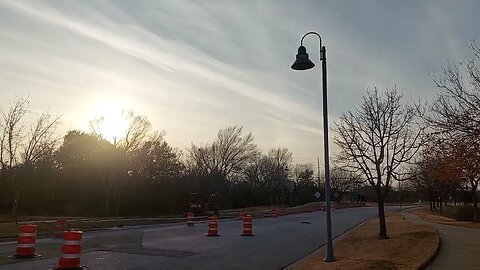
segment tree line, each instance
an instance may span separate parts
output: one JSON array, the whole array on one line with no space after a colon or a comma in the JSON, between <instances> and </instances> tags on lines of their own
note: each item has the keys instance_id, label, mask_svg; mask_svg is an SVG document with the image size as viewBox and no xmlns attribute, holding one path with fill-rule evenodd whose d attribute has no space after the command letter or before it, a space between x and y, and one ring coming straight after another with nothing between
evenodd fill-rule
<instances>
[{"instance_id":1,"label":"tree line","mask_svg":"<svg viewBox=\"0 0 480 270\"><path fill-rule=\"evenodd\" d=\"M428 110L424 117L428 125L428 131L425 138L425 142L415 165L412 169L413 178L411 183L412 187L423 192L426 196L432 210L438 207L442 213L442 204L448 201L471 203L473 207L473 218L474 222L480 222L480 211L478 205L478 192L480 177L480 45L474 40L467 44L472 54L461 61L451 63L443 69L441 76L430 75L438 90L435 100L428 106Z\"/></svg>"},{"instance_id":2,"label":"tree line","mask_svg":"<svg viewBox=\"0 0 480 270\"><path fill-rule=\"evenodd\" d=\"M43 215L124 215L173 214L185 212L188 208L192 193L203 195L202 201L212 194L217 195L217 207L230 208L282 203L293 204L309 202L315 199L313 195L318 189L313 170L309 164L292 164L292 152L285 148L273 148L264 153L259 150L251 133L245 133L242 127L232 126L220 130L211 143L200 145L193 144L183 152L170 146L164 139L165 131L155 131L147 117L124 111L122 118L126 121L126 130L110 142L101 135L103 117L90 122L90 132L72 130L62 137L55 135L60 119L49 112L32 117L28 98L17 98L2 115L0 145L0 174L1 196L0 205L2 212ZM296 186L287 192L281 190L287 188L286 182Z\"/></svg>"}]
</instances>

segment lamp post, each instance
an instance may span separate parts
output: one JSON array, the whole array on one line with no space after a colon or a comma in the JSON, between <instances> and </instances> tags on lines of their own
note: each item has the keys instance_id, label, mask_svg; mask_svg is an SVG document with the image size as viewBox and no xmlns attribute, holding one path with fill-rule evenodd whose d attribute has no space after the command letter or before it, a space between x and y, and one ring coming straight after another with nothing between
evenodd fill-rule
<instances>
[{"instance_id":1,"label":"lamp post","mask_svg":"<svg viewBox=\"0 0 480 270\"><path fill-rule=\"evenodd\" d=\"M325 178L325 193L327 232L326 255L325 262L331 262L335 260L333 249L331 229L331 207L330 198L331 192L329 170L329 148L328 137L327 92L327 83L326 60L326 51L325 46L322 46L321 37L317 32L308 32L301 38L301 45L298 49L298 53L296 56L296 60L291 67L293 70L305 70L313 68L315 65L308 57L306 49L303 45L303 41L305 37L312 34L317 36L319 38L320 52L320 60L322 63L323 99L323 117L324 139L324 156Z\"/></svg>"}]
</instances>

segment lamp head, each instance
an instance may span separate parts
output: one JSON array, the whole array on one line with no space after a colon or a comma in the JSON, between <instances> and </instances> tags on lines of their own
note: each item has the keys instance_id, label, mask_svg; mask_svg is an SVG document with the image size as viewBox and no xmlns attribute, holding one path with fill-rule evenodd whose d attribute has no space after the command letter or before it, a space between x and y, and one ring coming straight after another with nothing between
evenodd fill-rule
<instances>
[{"instance_id":1,"label":"lamp head","mask_svg":"<svg viewBox=\"0 0 480 270\"><path fill-rule=\"evenodd\" d=\"M291 68L295 70L305 70L313 68L315 65L309 58L307 51L306 53L306 49L304 46L300 46L298 49L298 53L296 56L296 61L292 64Z\"/></svg>"}]
</instances>

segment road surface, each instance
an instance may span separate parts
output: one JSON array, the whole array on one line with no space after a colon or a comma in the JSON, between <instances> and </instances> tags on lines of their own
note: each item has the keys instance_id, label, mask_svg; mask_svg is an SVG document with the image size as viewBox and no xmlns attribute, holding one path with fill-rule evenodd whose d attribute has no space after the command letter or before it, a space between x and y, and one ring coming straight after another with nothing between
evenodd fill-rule
<instances>
[{"instance_id":1,"label":"road surface","mask_svg":"<svg viewBox=\"0 0 480 270\"><path fill-rule=\"evenodd\" d=\"M197 223L192 227L188 227L183 224L174 224L126 228L84 233L84 239L82 245L82 264L93 270L100 270L195 269L281 269L289 265L325 244L325 212L317 211L274 218L254 219L253 224L254 237L242 237L242 222L238 220L220 220L218 225L219 237L205 237L208 230L206 222ZM51 239L40 239L37 244L37 250L43 257L32 259L10 259L6 257L13 254L15 250L15 242L0 243L0 270L16 270L49 269L57 266L59 251L62 241ZM372 207L335 210L332 214L332 233L335 237L377 214L377 208ZM391 210L396 207L386 207Z\"/></svg>"}]
</instances>

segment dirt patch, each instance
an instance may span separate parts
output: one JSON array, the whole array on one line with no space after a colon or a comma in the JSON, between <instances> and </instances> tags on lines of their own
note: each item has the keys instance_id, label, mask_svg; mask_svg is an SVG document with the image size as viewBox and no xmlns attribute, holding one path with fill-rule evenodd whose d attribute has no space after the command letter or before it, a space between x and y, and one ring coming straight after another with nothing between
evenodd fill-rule
<instances>
[{"instance_id":1,"label":"dirt patch","mask_svg":"<svg viewBox=\"0 0 480 270\"><path fill-rule=\"evenodd\" d=\"M416 269L428 260L436 251L440 241L439 237L434 229L426 225L415 224L405 221L401 215L397 213L387 213L387 232L389 239L378 239L378 228L379 230L378 218L371 219L345 235L334 243L334 251L337 261L328 263L323 262L325 254L325 247L311 255L310 258L296 264L293 269L303 269L307 270L324 269L351 269L374 270L387 269L391 270Z\"/></svg>"},{"instance_id":2,"label":"dirt patch","mask_svg":"<svg viewBox=\"0 0 480 270\"><path fill-rule=\"evenodd\" d=\"M394 270L398 269L398 267L394 265L395 264L391 261L385 260L375 260L368 263L365 268L361 268L367 270Z\"/></svg>"}]
</instances>

